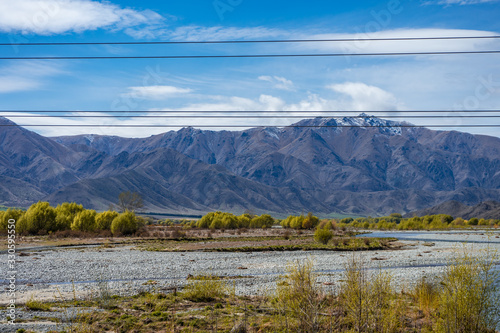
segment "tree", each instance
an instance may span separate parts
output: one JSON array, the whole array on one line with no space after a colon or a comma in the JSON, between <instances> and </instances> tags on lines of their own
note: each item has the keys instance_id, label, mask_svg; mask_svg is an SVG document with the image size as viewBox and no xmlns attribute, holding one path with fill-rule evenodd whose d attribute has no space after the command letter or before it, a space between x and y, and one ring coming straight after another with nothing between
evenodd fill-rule
<instances>
[{"instance_id":1,"label":"tree","mask_svg":"<svg viewBox=\"0 0 500 333\"><path fill-rule=\"evenodd\" d=\"M135 233L138 229L138 225L135 214L134 212L126 211L116 217L113 221L111 225L111 232L115 235L129 235Z\"/></svg>"},{"instance_id":2,"label":"tree","mask_svg":"<svg viewBox=\"0 0 500 333\"><path fill-rule=\"evenodd\" d=\"M8 221L12 219L16 221L17 225L18 221L24 213L22 210L18 210L9 208L8 210L4 212L0 212L0 231L5 232L8 230Z\"/></svg>"},{"instance_id":3,"label":"tree","mask_svg":"<svg viewBox=\"0 0 500 333\"><path fill-rule=\"evenodd\" d=\"M119 215L117 212L113 211L106 211L96 215L95 220L97 230L109 230L111 229L111 225L114 219Z\"/></svg>"},{"instance_id":4,"label":"tree","mask_svg":"<svg viewBox=\"0 0 500 333\"><path fill-rule=\"evenodd\" d=\"M24 231L30 234L36 234L42 231L57 231L56 218L56 212L54 208L50 206L48 202L39 202L32 205L26 212L21 220L25 220L20 224L24 224L22 227L23 231Z\"/></svg>"},{"instance_id":5,"label":"tree","mask_svg":"<svg viewBox=\"0 0 500 333\"><path fill-rule=\"evenodd\" d=\"M56 226L57 230L65 230L70 229L76 215L84 210L83 206L75 203L62 203L55 208L56 214L57 214L56 219Z\"/></svg>"},{"instance_id":6,"label":"tree","mask_svg":"<svg viewBox=\"0 0 500 333\"><path fill-rule=\"evenodd\" d=\"M144 207L144 203L142 198L140 194L136 192L132 192L129 191L120 193L119 198L118 206L122 212L131 211L129 212L134 212Z\"/></svg>"},{"instance_id":7,"label":"tree","mask_svg":"<svg viewBox=\"0 0 500 333\"><path fill-rule=\"evenodd\" d=\"M470 225L478 225L479 221L477 218L471 218L468 223Z\"/></svg>"},{"instance_id":8,"label":"tree","mask_svg":"<svg viewBox=\"0 0 500 333\"><path fill-rule=\"evenodd\" d=\"M96 215L96 211L94 210L84 210L76 215L71 225L71 229L74 230L84 231L89 232L95 231L96 227L95 219Z\"/></svg>"}]
</instances>

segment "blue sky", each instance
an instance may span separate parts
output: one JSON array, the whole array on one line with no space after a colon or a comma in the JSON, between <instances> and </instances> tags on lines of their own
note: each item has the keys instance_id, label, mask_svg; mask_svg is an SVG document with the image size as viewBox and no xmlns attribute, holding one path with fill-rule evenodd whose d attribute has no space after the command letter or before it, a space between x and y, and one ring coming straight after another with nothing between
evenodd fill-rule
<instances>
[{"instance_id":1,"label":"blue sky","mask_svg":"<svg viewBox=\"0 0 500 333\"><path fill-rule=\"evenodd\" d=\"M190 110L210 111L237 110L244 111L263 110L274 116L273 111L383 110L396 111L427 109L462 110L500 109L500 55L485 55L306 58L281 59L127 60L64 60L42 61L0 60L0 110L69 110L68 115L80 115L81 110L116 111L159 110L185 111ZM484 36L500 34L500 0L353 1L316 1L306 2L246 0L164 1L17 0L0 2L0 41L4 43L35 42L184 41L221 40L415 37L452 36ZM1 56L114 55L118 56L180 54L346 53L493 50L500 50L500 39L473 40L278 44L123 46L59 46L55 47L1 46ZM122 124L142 124L195 125L199 124L284 125L297 121L286 117L286 112L282 118L263 121L256 119L209 119L67 118L10 118L21 124L91 124L95 127L47 127L29 128L45 135L67 135L88 133L143 137L167 131L172 128L112 128L105 125ZM434 120L407 119L414 124L492 124L496 119L450 119ZM499 136L498 129L465 128L460 130Z\"/></svg>"}]
</instances>

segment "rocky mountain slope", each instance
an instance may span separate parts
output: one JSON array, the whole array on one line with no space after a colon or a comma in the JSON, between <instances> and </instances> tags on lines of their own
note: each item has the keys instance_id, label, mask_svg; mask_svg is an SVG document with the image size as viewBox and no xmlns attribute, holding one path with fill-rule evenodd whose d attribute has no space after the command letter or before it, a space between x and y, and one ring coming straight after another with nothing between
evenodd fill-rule
<instances>
[{"instance_id":1,"label":"rocky mountain slope","mask_svg":"<svg viewBox=\"0 0 500 333\"><path fill-rule=\"evenodd\" d=\"M143 194L148 210L181 213L202 212L219 209L239 212L249 208L257 212L298 213L311 211L322 214L339 213L362 215L380 215L395 212L409 212L452 200L471 205L488 200L500 200L500 138L449 131L434 131L423 128L403 128L397 123L373 117L359 118L319 118L304 120L285 128L257 128L241 131L207 131L190 128L138 139L91 135L45 138L19 127L0 127L0 205L27 205L35 200L44 199L52 202L75 201L103 210L123 191L131 190ZM358 125L375 127L363 128Z\"/></svg>"}]
</instances>

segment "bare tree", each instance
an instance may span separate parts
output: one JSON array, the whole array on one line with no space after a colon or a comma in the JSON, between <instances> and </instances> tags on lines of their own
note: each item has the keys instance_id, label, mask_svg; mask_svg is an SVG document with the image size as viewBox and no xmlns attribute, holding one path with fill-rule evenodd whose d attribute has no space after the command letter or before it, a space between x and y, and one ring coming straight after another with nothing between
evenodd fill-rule
<instances>
[{"instance_id":1,"label":"bare tree","mask_svg":"<svg viewBox=\"0 0 500 333\"><path fill-rule=\"evenodd\" d=\"M127 211L135 212L135 211L140 209L144 207L144 203L142 198L140 194L136 192L132 192L129 191L120 193L119 198L118 206L119 208L122 212Z\"/></svg>"}]
</instances>

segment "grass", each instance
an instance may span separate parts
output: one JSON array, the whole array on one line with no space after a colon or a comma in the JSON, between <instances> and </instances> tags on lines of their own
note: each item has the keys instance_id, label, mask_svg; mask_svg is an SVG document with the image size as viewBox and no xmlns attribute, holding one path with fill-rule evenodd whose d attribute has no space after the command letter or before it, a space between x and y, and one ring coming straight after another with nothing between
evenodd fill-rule
<instances>
[{"instance_id":1,"label":"grass","mask_svg":"<svg viewBox=\"0 0 500 333\"><path fill-rule=\"evenodd\" d=\"M36 300L32 295L29 300L26 303L26 309L30 310L31 311L50 311L50 304L41 302L42 301Z\"/></svg>"}]
</instances>

